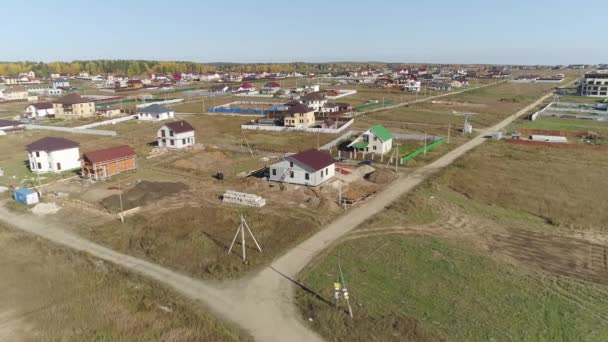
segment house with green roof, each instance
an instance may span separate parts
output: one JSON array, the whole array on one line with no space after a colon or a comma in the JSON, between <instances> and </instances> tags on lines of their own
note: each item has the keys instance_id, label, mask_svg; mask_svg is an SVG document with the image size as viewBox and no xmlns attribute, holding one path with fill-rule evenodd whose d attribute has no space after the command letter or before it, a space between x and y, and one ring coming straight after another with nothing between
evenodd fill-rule
<instances>
[{"instance_id":1,"label":"house with green roof","mask_svg":"<svg viewBox=\"0 0 608 342\"><path fill-rule=\"evenodd\" d=\"M385 154L392 150L392 142L394 137L383 125L375 125L358 137L350 144L348 146L358 151L365 152L372 152L378 154Z\"/></svg>"}]
</instances>

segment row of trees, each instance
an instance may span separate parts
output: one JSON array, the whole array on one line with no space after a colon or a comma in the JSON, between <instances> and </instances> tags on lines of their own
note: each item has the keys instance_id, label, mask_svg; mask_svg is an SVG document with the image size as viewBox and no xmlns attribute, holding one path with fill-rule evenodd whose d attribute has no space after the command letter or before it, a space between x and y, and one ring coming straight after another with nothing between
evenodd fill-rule
<instances>
[{"instance_id":1,"label":"row of trees","mask_svg":"<svg viewBox=\"0 0 608 342\"><path fill-rule=\"evenodd\" d=\"M217 70L231 72L266 72L281 73L298 72L302 73L331 71L367 67L381 67L386 65L381 63L333 63L315 64L299 62L295 63L251 64L219 63L210 64L174 61L117 60L93 60L89 61L55 62L48 63L27 61L21 62L0 62L0 75L16 75L22 72L34 71L38 77L46 77L52 73L58 73L77 74L81 72L87 72L92 75L107 73L122 74L133 76L144 74L156 73L207 72Z\"/></svg>"}]
</instances>

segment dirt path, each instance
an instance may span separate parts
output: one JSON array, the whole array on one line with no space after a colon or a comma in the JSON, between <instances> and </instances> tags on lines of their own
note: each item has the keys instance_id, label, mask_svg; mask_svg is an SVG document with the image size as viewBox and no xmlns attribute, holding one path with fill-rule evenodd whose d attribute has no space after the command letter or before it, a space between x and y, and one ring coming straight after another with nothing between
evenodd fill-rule
<instances>
[{"instance_id":1,"label":"dirt path","mask_svg":"<svg viewBox=\"0 0 608 342\"><path fill-rule=\"evenodd\" d=\"M434 162L396 180L393 185L365 204L350 211L333 222L316 234L277 259L268 267L256 274L239 280L219 283L197 280L152 263L114 251L70 233L61 227L54 226L34 218L13 213L0 206L0 220L19 229L116 264L165 284L186 296L202 303L216 314L243 327L258 341L321 341L320 337L307 327L307 323L302 320L298 311L293 303L294 283L287 279L295 279L298 273L320 252L368 219L380 212L388 205L418 185L431 175L450 164L459 157L484 142L484 138L479 136L451 151ZM488 130L492 131L502 129L519 116L538 105L552 94L548 94Z\"/></svg>"}]
</instances>

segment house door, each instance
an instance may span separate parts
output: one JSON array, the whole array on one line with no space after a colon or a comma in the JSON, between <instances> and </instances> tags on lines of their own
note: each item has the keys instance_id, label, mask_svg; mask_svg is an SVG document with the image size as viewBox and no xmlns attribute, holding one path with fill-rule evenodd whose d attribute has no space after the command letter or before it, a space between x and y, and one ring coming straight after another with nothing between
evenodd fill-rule
<instances>
[{"instance_id":1,"label":"house door","mask_svg":"<svg viewBox=\"0 0 608 342\"><path fill-rule=\"evenodd\" d=\"M56 163L56 169L57 171L61 171L61 163L57 162L59 163Z\"/></svg>"}]
</instances>

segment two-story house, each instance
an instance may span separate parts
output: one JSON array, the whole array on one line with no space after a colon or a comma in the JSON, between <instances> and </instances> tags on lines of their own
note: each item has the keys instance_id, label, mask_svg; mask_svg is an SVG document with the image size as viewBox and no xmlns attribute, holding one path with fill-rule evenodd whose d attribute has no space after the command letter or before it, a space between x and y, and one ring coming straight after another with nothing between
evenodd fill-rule
<instances>
[{"instance_id":1,"label":"two-story house","mask_svg":"<svg viewBox=\"0 0 608 342\"><path fill-rule=\"evenodd\" d=\"M29 162L30 170L34 173L39 174L53 172L57 173L68 170L80 169L80 160L79 143L64 138L50 137L45 137L26 146Z\"/></svg>"},{"instance_id":2,"label":"two-story house","mask_svg":"<svg viewBox=\"0 0 608 342\"><path fill-rule=\"evenodd\" d=\"M157 145L160 147L173 148L177 149L189 147L195 145L195 129L187 122L182 120L182 121L167 123L160 128L157 133Z\"/></svg>"},{"instance_id":3,"label":"two-story house","mask_svg":"<svg viewBox=\"0 0 608 342\"><path fill-rule=\"evenodd\" d=\"M94 101L91 99L83 97L76 93L72 93L55 100L51 101L55 113L55 117L60 118L77 118L93 116L95 113L95 108Z\"/></svg>"},{"instance_id":4,"label":"two-story house","mask_svg":"<svg viewBox=\"0 0 608 342\"><path fill-rule=\"evenodd\" d=\"M284 126L289 127L294 127L298 128L305 127L310 127L315 125L315 114L313 109L305 105L300 103L289 107L285 113L284 122Z\"/></svg>"},{"instance_id":5,"label":"two-story house","mask_svg":"<svg viewBox=\"0 0 608 342\"><path fill-rule=\"evenodd\" d=\"M378 153L379 154L384 154L389 152L392 148L392 141L394 137L383 125L375 125L358 137L350 144L348 146L358 151Z\"/></svg>"}]
</instances>

